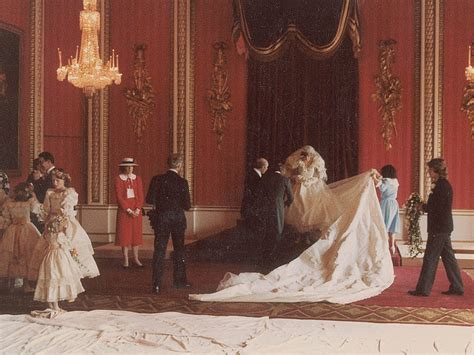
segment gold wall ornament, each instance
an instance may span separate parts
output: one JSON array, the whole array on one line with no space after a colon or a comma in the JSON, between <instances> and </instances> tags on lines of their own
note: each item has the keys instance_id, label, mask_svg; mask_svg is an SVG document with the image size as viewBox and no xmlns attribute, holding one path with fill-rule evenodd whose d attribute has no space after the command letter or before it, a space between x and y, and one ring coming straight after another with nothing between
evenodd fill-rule
<instances>
[{"instance_id":1,"label":"gold wall ornament","mask_svg":"<svg viewBox=\"0 0 474 355\"><path fill-rule=\"evenodd\" d=\"M474 48L474 41L472 46L471 44L469 47L468 65L465 69L465 74L467 82L464 87L463 96L461 107L461 110L466 113L468 118L470 122L471 130L471 138L474 139L474 67L471 66L472 52Z\"/></svg>"},{"instance_id":2,"label":"gold wall ornament","mask_svg":"<svg viewBox=\"0 0 474 355\"><path fill-rule=\"evenodd\" d=\"M75 57L70 57L66 65L62 66L62 54L58 47L59 65L57 72L57 79L62 82L66 77L70 83L79 88L82 88L86 96L90 97L98 90L103 89L107 86L113 83L120 85L122 75L119 71L118 55L115 55L114 50L105 65L99 55L99 48L100 14L97 10L97 0L83 0L83 9L80 13L81 47L77 46Z\"/></svg>"},{"instance_id":3,"label":"gold wall ornament","mask_svg":"<svg viewBox=\"0 0 474 355\"><path fill-rule=\"evenodd\" d=\"M141 143L143 138L143 134L146 127L148 118L152 113L155 106L154 99L155 96L153 88L151 84L151 77L146 66L145 53L147 46L143 44L139 44L134 46L135 55L134 60L134 69L133 73L134 79L134 87L130 89L126 89L124 94L127 100L128 112L133 120L133 127L137 142Z\"/></svg>"},{"instance_id":4,"label":"gold wall ornament","mask_svg":"<svg viewBox=\"0 0 474 355\"><path fill-rule=\"evenodd\" d=\"M230 101L230 97L231 95L229 91L227 72L224 66L227 62L224 50L227 49L227 45L223 42L215 42L213 47L216 51L214 63L214 69L212 75L212 88L207 91L207 96L210 106L210 112L212 119L212 130L216 133L218 146L222 143L226 121L226 114L232 110L232 105Z\"/></svg>"},{"instance_id":5,"label":"gold wall ornament","mask_svg":"<svg viewBox=\"0 0 474 355\"><path fill-rule=\"evenodd\" d=\"M379 41L379 57L378 55L380 71L375 77L375 82L377 90L375 94L372 95L372 99L379 102L378 111L383 121L381 132L386 151L392 148L391 140L393 135L397 133L396 128L395 115L401 108L401 83L399 78L392 73L392 65L394 61L395 53L394 45L398 42L392 39Z\"/></svg>"}]
</instances>

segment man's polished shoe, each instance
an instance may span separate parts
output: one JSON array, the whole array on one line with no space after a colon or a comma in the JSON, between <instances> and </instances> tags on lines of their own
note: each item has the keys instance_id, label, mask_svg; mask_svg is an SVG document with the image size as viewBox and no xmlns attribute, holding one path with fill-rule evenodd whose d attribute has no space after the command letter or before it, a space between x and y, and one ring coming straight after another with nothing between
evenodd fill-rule
<instances>
[{"instance_id":1,"label":"man's polished shoe","mask_svg":"<svg viewBox=\"0 0 474 355\"><path fill-rule=\"evenodd\" d=\"M192 284L186 281L187 282L174 282L173 284L174 288L180 289L191 288L192 286Z\"/></svg>"},{"instance_id":2,"label":"man's polished shoe","mask_svg":"<svg viewBox=\"0 0 474 355\"><path fill-rule=\"evenodd\" d=\"M423 293L416 290L409 290L408 293L409 294L413 296L422 296L426 297L430 295Z\"/></svg>"},{"instance_id":3,"label":"man's polished shoe","mask_svg":"<svg viewBox=\"0 0 474 355\"><path fill-rule=\"evenodd\" d=\"M158 286L156 286L152 288L152 293L155 294L159 294L160 292L160 287Z\"/></svg>"},{"instance_id":4,"label":"man's polished shoe","mask_svg":"<svg viewBox=\"0 0 474 355\"><path fill-rule=\"evenodd\" d=\"M464 295L464 291L446 290L448 291L442 291L441 293L445 295L453 295L462 296Z\"/></svg>"}]
</instances>

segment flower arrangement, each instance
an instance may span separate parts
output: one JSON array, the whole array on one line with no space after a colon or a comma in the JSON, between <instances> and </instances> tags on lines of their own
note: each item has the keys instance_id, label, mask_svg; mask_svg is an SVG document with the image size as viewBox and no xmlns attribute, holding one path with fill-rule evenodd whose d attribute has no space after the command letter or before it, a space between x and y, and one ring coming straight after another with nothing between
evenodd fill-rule
<instances>
[{"instance_id":1,"label":"flower arrangement","mask_svg":"<svg viewBox=\"0 0 474 355\"><path fill-rule=\"evenodd\" d=\"M411 257L415 257L422 252L421 247L422 241L419 223L419 219L422 213L422 211L417 208L419 204L423 202L423 201L419 194L415 193L411 193L409 197L405 203L407 219L406 222L408 231L409 247L409 252Z\"/></svg>"},{"instance_id":2,"label":"flower arrangement","mask_svg":"<svg viewBox=\"0 0 474 355\"><path fill-rule=\"evenodd\" d=\"M78 265L80 269L86 272L86 273L89 272L88 268L83 264L81 262L79 258L79 255L76 249L74 248L69 251L72 258Z\"/></svg>"},{"instance_id":3,"label":"flower arrangement","mask_svg":"<svg viewBox=\"0 0 474 355\"><path fill-rule=\"evenodd\" d=\"M51 218L47 224L47 231L51 233L58 233L64 230L65 226L68 221L66 216L60 215L56 215L52 219Z\"/></svg>"}]
</instances>

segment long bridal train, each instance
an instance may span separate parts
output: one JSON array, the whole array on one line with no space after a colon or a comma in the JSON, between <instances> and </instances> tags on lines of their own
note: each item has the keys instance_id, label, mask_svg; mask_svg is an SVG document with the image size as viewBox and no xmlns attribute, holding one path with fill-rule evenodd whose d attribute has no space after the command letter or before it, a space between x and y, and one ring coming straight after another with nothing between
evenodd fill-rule
<instances>
[{"instance_id":1,"label":"long bridal train","mask_svg":"<svg viewBox=\"0 0 474 355\"><path fill-rule=\"evenodd\" d=\"M320 239L290 263L281 266L266 275L256 273L226 274L220 283L217 292L210 294L191 294L190 299L203 301L240 302L314 302L325 301L344 304L376 296L391 285L394 279L394 272L388 245L388 239L374 185L369 172L328 185L343 209L342 214L330 227L324 239Z\"/></svg>"}]
</instances>

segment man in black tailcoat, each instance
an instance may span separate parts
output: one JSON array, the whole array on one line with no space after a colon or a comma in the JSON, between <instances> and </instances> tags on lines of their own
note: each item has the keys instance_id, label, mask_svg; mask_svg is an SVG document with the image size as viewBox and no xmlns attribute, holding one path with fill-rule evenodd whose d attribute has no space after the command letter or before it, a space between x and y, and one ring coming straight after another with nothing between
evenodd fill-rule
<instances>
[{"instance_id":1,"label":"man in black tailcoat","mask_svg":"<svg viewBox=\"0 0 474 355\"><path fill-rule=\"evenodd\" d=\"M53 188L52 173L55 168L55 161L54 156L49 152L45 151L38 154L38 158L41 170L43 174L43 182L40 186L35 186L35 193L39 202L43 204L46 192L49 188Z\"/></svg>"},{"instance_id":2,"label":"man in black tailcoat","mask_svg":"<svg viewBox=\"0 0 474 355\"><path fill-rule=\"evenodd\" d=\"M434 186L426 204L420 204L419 208L428 213L428 238L422 268L416 288L416 289L407 293L416 296L429 296L435 277L440 255L450 283L449 290L441 292L446 295L455 295L462 296L464 293L464 288L459 267L456 260L452 246L450 237L453 227L452 207L453 191L451 186L447 178L447 168L444 159L436 158L428 162L428 172L432 181Z\"/></svg>"},{"instance_id":3,"label":"man in black tailcoat","mask_svg":"<svg viewBox=\"0 0 474 355\"><path fill-rule=\"evenodd\" d=\"M165 174L159 175L153 177L148 190L146 198L146 203L153 204L154 208L151 212L150 221L155 233L152 282L153 285L152 292L158 294L160 290L163 273L165 254L170 234L173 242L173 266L174 264L173 284L175 288L188 288L192 285L187 281L185 265L185 257L184 243L186 224L185 212L191 208L189 186L187 180L181 177L178 173L182 170L183 164L183 157L178 154L172 154L168 159L169 170Z\"/></svg>"},{"instance_id":4,"label":"man in black tailcoat","mask_svg":"<svg viewBox=\"0 0 474 355\"><path fill-rule=\"evenodd\" d=\"M262 177L268 169L268 161L264 158L258 158L255 162L252 168L245 177L243 197L241 207L241 216L245 221L245 225L251 230L255 232L255 226L259 223L258 198L258 193Z\"/></svg>"},{"instance_id":5,"label":"man in black tailcoat","mask_svg":"<svg viewBox=\"0 0 474 355\"><path fill-rule=\"evenodd\" d=\"M261 266L268 268L273 267L276 261L276 251L281 240L284 226L284 219L285 207L290 205L294 199L290 181L287 177L283 176L280 171L280 164L278 166L268 171L262 179L261 184L261 190L259 194L259 199L260 209L263 215L263 237L261 246L260 261Z\"/></svg>"}]
</instances>

